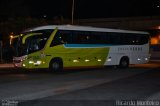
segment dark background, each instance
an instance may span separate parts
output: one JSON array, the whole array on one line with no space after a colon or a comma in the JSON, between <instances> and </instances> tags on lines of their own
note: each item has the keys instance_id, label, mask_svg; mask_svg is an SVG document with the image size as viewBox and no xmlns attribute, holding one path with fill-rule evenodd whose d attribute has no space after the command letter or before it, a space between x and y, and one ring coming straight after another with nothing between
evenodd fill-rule
<instances>
[{"instance_id":1,"label":"dark background","mask_svg":"<svg viewBox=\"0 0 160 106\"><path fill-rule=\"evenodd\" d=\"M98 18L117 17L136 16L145 16L160 15L160 0L75 0L75 16L73 16L77 19L88 18ZM1 0L0 3L0 13L1 17L0 18L4 18L21 17L25 17L27 16L39 18L45 17L46 18L52 18L56 16L61 16L65 18L70 19L71 18L72 4L72 0Z\"/></svg>"},{"instance_id":2,"label":"dark background","mask_svg":"<svg viewBox=\"0 0 160 106\"><path fill-rule=\"evenodd\" d=\"M71 24L72 10L72 0L0 0L0 52L2 56L0 63L1 62L11 62L12 60L12 54L10 51L10 45L9 43L11 34L12 35L16 35L20 32L28 28L44 25L53 24ZM81 19L85 19L96 18L94 19L103 18L124 17L146 16L159 16L160 14L160 0L74 0L75 1L74 15L74 19L76 20Z\"/></svg>"}]
</instances>

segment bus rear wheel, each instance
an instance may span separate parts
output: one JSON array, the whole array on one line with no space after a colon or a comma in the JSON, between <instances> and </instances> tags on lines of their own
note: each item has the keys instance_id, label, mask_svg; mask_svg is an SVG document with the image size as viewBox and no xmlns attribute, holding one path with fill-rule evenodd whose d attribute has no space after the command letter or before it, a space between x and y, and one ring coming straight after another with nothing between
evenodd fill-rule
<instances>
[{"instance_id":1,"label":"bus rear wheel","mask_svg":"<svg viewBox=\"0 0 160 106\"><path fill-rule=\"evenodd\" d=\"M61 72L63 69L63 64L62 59L58 58L55 58L51 60L49 67L50 71L55 72Z\"/></svg>"},{"instance_id":2,"label":"bus rear wheel","mask_svg":"<svg viewBox=\"0 0 160 106\"><path fill-rule=\"evenodd\" d=\"M128 57L125 57L121 58L119 66L121 68L128 68L129 64L129 60Z\"/></svg>"}]
</instances>

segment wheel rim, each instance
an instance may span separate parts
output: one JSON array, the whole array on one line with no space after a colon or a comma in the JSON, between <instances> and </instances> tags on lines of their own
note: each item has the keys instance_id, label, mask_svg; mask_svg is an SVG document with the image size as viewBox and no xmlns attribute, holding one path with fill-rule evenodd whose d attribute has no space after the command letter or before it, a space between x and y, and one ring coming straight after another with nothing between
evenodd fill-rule
<instances>
[{"instance_id":1,"label":"wheel rim","mask_svg":"<svg viewBox=\"0 0 160 106\"><path fill-rule=\"evenodd\" d=\"M55 71L59 70L60 65L58 64L60 63L54 62L52 65L52 69Z\"/></svg>"},{"instance_id":2,"label":"wheel rim","mask_svg":"<svg viewBox=\"0 0 160 106\"><path fill-rule=\"evenodd\" d=\"M119 66L122 68L127 68L129 64L129 63L128 59L121 59Z\"/></svg>"},{"instance_id":3,"label":"wheel rim","mask_svg":"<svg viewBox=\"0 0 160 106\"><path fill-rule=\"evenodd\" d=\"M128 64L127 61L122 61L121 65L123 66L121 67L127 67Z\"/></svg>"},{"instance_id":4,"label":"wheel rim","mask_svg":"<svg viewBox=\"0 0 160 106\"><path fill-rule=\"evenodd\" d=\"M61 59L59 59L55 58L57 59L52 59L50 63L50 67L49 65L50 70L54 72L55 71L56 72L57 71L58 72L63 70L63 63Z\"/></svg>"}]
</instances>

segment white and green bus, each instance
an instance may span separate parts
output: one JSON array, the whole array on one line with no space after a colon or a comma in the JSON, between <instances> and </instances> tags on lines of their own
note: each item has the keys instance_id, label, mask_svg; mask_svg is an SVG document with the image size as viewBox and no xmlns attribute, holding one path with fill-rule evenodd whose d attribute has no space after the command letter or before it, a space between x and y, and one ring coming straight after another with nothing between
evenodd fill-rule
<instances>
[{"instance_id":1,"label":"white and green bus","mask_svg":"<svg viewBox=\"0 0 160 106\"><path fill-rule=\"evenodd\" d=\"M54 71L59 71L64 69L77 68L99 67L111 65L119 66L125 68L129 66L129 64L138 64L147 63L149 60L149 34L146 32L115 29L101 28L91 27L85 26L63 25L50 25L46 26L43 26L30 29L26 31L18 37L16 37L16 41L13 46L15 52L14 53L13 62L15 67L20 67L29 69L44 68L48 68ZM14 39L11 40L14 41Z\"/></svg>"}]
</instances>

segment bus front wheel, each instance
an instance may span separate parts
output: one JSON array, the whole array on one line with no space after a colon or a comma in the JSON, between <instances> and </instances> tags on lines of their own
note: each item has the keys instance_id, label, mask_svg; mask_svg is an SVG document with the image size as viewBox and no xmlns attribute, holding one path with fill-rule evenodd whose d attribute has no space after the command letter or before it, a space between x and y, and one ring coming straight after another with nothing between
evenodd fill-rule
<instances>
[{"instance_id":1,"label":"bus front wheel","mask_svg":"<svg viewBox=\"0 0 160 106\"><path fill-rule=\"evenodd\" d=\"M62 59L58 58L55 58L51 60L49 67L50 70L54 72L59 72L63 70L63 64Z\"/></svg>"},{"instance_id":2,"label":"bus front wheel","mask_svg":"<svg viewBox=\"0 0 160 106\"><path fill-rule=\"evenodd\" d=\"M129 64L129 60L128 57L125 57L121 58L119 66L121 68L128 68Z\"/></svg>"}]
</instances>

